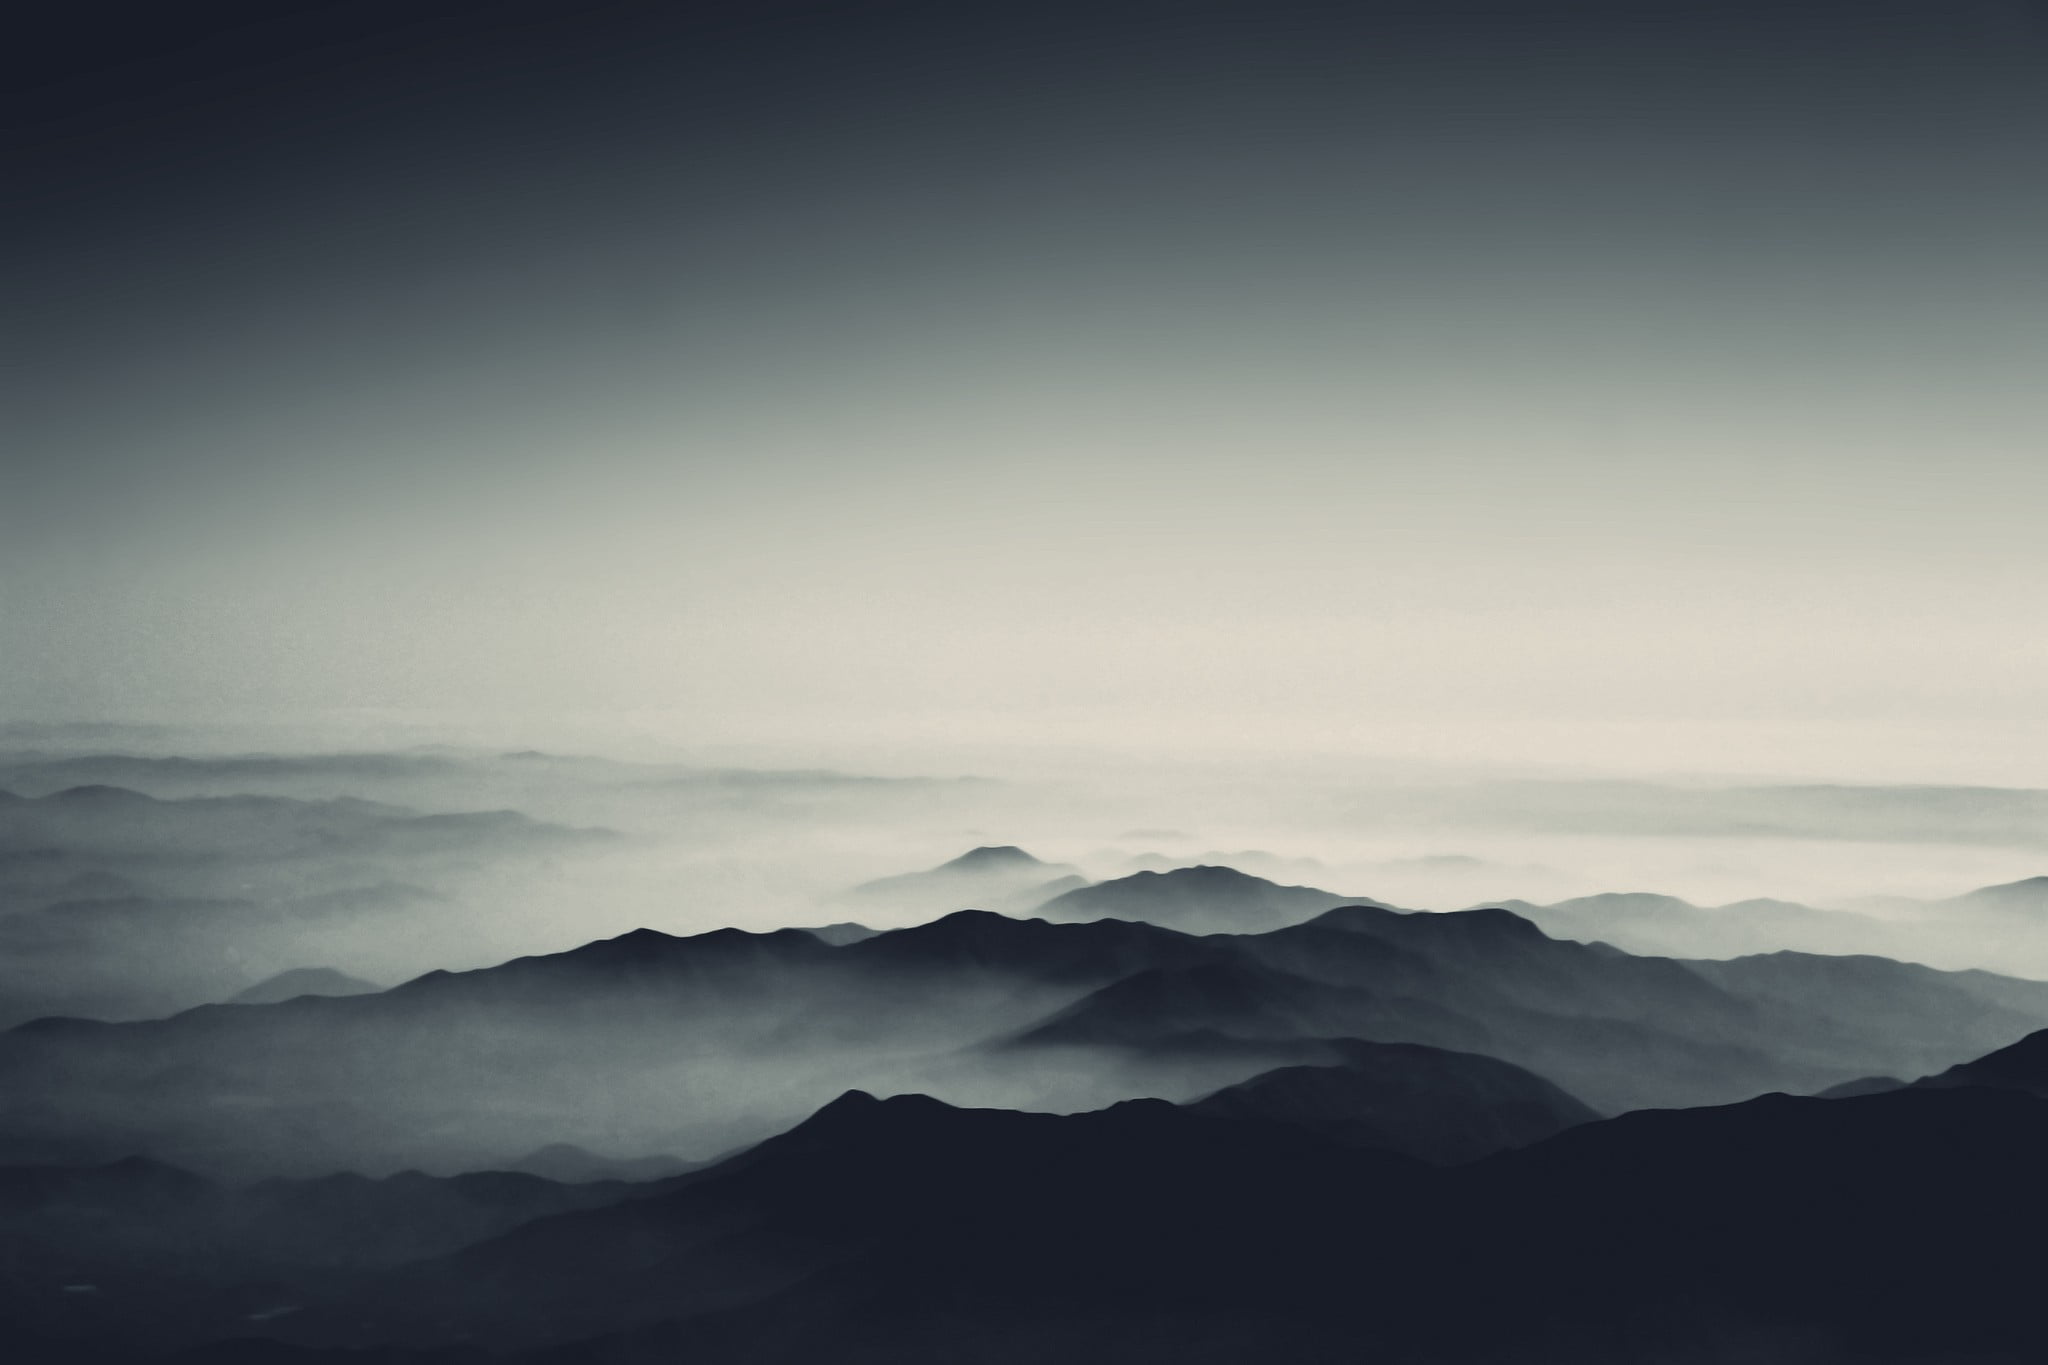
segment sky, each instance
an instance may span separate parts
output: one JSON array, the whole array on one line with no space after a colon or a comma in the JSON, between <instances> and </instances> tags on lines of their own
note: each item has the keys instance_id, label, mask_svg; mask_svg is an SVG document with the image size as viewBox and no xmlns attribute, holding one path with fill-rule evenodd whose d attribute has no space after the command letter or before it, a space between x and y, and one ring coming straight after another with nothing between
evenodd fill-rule
<instances>
[{"instance_id":1,"label":"sky","mask_svg":"<svg viewBox=\"0 0 2048 1365\"><path fill-rule=\"evenodd\" d=\"M0 712L9 718L308 722L352 717L526 734L611 732L770 754L822 753L910 766L1012 752L1335 756L1574 769L2048 785L2047 405L2048 9L2016 0L1550 3L1297 0L321 4L69 6L28 39L9 268L10 428L0 489Z\"/></svg>"}]
</instances>

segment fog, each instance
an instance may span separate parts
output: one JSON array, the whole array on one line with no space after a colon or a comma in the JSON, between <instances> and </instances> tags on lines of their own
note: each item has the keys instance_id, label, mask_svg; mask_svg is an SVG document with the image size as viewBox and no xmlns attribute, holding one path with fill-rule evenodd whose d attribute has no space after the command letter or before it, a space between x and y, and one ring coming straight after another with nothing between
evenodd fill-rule
<instances>
[{"instance_id":1,"label":"fog","mask_svg":"<svg viewBox=\"0 0 2048 1365\"><path fill-rule=\"evenodd\" d=\"M823 766L737 767L675 745L617 740L611 756L412 742L399 748L267 751L237 746L279 737L273 730L16 726L0 764L0 928L10 951L0 1012L10 1023L49 1014L139 1019L228 998L286 969L325 967L380 985L570 948L644 926L673 934L850 923L889 930L970 906L1023 914L1069 887L1151 871L1211 864L1348 898L1432 911L1508 903L1557 934L1666 955L1716 957L1798 947L2048 977L2048 931L2024 894L2012 905L1954 900L1977 888L2024 881L2048 868L2048 792L2019 788L1590 779L1438 764L1216 759L1178 762L1052 752L1010 765L882 775ZM978 846L1018 846L1037 859L1002 876L928 872ZM1225 902L1211 920L1163 919L1199 930L1256 926Z\"/></svg>"}]
</instances>

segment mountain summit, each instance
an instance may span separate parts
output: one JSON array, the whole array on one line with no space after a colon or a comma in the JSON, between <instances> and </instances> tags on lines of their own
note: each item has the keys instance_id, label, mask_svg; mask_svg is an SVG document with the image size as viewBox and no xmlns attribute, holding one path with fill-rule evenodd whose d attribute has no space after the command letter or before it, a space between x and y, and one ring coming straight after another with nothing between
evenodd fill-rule
<instances>
[{"instance_id":1,"label":"mountain summit","mask_svg":"<svg viewBox=\"0 0 2048 1365\"><path fill-rule=\"evenodd\" d=\"M1165 871L1146 871L1066 892L1044 903L1036 912L1045 918L1069 920L1108 918L1139 920L1194 933L1258 932L1303 921L1339 906L1357 904L1380 905L1368 899L1344 896L1312 887L1283 885L1224 866L1202 865Z\"/></svg>"},{"instance_id":2,"label":"mountain summit","mask_svg":"<svg viewBox=\"0 0 2048 1365\"><path fill-rule=\"evenodd\" d=\"M979 846L942 865L933 871L980 871L1023 867L1038 868L1049 867L1042 861L1018 846Z\"/></svg>"},{"instance_id":3,"label":"mountain summit","mask_svg":"<svg viewBox=\"0 0 2048 1365\"><path fill-rule=\"evenodd\" d=\"M1024 912L1075 884L1077 868L1047 863L1015 845L980 846L928 870L881 878L854 887L842 898L864 907L878 905L908 914L929 914L971 908Z\"/></svg>"}]
</instances>

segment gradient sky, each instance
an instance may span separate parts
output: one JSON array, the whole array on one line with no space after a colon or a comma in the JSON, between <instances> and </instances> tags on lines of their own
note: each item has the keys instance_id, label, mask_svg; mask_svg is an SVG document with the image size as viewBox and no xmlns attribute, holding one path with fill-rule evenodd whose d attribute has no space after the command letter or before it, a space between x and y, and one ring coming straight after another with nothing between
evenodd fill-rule
<instances>
[{"instance_id":1,"label":"gradient sky","mask_svg":"<svg viewBox=\"0 0 2048 1365\"><path fill-rule=\"evenodd\" d=\"M613 718L691 742L940 751L1003 744L1291 751L2048 785L2048 398L2048 17L2017 0L1513 3L1244 0L676 4L78 5L23 50L35 69L10 263L15 429L0 490L0 712L24 718Z\"/></svg>"}]
</instances>

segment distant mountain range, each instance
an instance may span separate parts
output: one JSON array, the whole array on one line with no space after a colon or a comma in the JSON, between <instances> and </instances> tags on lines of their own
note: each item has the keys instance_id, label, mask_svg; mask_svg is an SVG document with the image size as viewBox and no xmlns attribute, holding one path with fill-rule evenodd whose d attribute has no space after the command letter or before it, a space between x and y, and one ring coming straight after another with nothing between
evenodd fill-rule
<instances>
[{"instance_id":1,"label":"distant mountain range","mask_svg":"<svg viewBox=\"0 0 2048 1365\"><path fill-rule=\"evenodd\" d=\"M1691 958L1727 958L1786 949L1823 954L1874 954L1952 968L1980 966L1992 959L2048 977L2048 877L2037 877L1930 902L1894 898L1870 902L1867 910L1818 908L1786 900L1754 899L1709 908L1654 893L1606 893L1544 904L1520 900L1492 901L1473 908L1503 908L1538 924L1551 936L1589 943L1607 943L1635 954ZM1348 896L1309 886L1288 886L1223 865L1162 866L1099 882L1063 886L1040 883L1024 869L1049 869L1018 848L978 849L935 870L870 883L857 893L931 909L992 908L1074 922L1105 917L1149 922L1198 934L1263 932L1346 904L1386 905L1370 896Z\"/></svg>"},{"instance_id":2,"label":"distant mountain range","mask_svg":"<svg viewBox=\"0 0 2048 1365\"><path fill-rule=\"evenodd\" d=\"M2048 1023L2048 984L1882 961L1783 954L1725 962L1682 962L1553 939L1505 909L1436 914L1346 904L1266 933L1197 935L1116 918L1069 924L970 911L836 945L807 930L677 937L646 930L480 971L429 974L384 993L196 1009L163 1021L109 1024L47 1019L0 1035L0 1161L110 1160L137 1151L209 1173L308 1174L335 1168L460 1170L550 1142L702 1159L758 1139L844 1088L928 1091L959 1102L1073 1111L1137 1094L1191 1100L1283 1065L1337 1064L1330 1040L1352 1038L1481 1054L1529 1071L1598 1111L1729 1102L1772 1089L1808 1093L1870 1075L1928 1075Z\"/></svg>"},{"instance_id":3,"label":"distant mountain range","mask_svg":"<svg viewBox=\"0 0 2048 1365\"><path fill-rule=\"evenodd\" d=\"M1839 954L1877 954L1950 967L1965 967L1995 961L2011 969L2048 976L2048 877L2036 877L1930 902L1896 897L1868 901L1859 909L1822 909L1784 900L1756 899L1711 908L1697 906L1675 897L1645 893L1606 893L1539 906L1522 901L1490 902L1527 917L1558 937L1611 943L1628 951L1686 957L1727 957L1786 949Z\"/></svg>"},{"instance_id":4,"label":"distant mountain range","mask_svg":"<svg viewBox=\"0 0 2048 1365\"><path fill-rule=\"evenodd\" d=\"M1831 909L1763 899L1712 907L1640 892L1422 914L1301 884L1351 875L1256 850L1101 880L1004 843L828 896L800 869L791 929L671 934L647 928L502 961L538 938L493 938L537 902L526 880L574 852L635 844L588 827L613 810L692 834L710 854L663 850L651 896L723 914L729 832L798 863L832 807L846 848L876 829L870 790L945 829L1005 828L945 783L427 750L388 754L177 759L1 756L0 835L0 1353L26 1365L1626 1365L2015 1365L2048 1360L2036 1244L2048 1210L2048 981L1923 964L2048 963L2048 876L1926 902L1890 899ZM1803 787L1761 796L1563 783L1558 828L1717 829L1818 839L1831 830L1907 830L1927 810L1982 845L2021 839L2040 794ZM483 801L428 814L411 794L544 793L568 785L546 820ZM581 937L640 918L591 882ZM468 919L430 872L479 874ZM752 886L734 916L775 923L781 901ZM1201 847L1209 838L1145 828L1131 846ZM1095 871L1134 866L1114 848L1083 860Z\"/></svg>"},{"instance_id":5,"label":"distant mountain range","mask_svg":"<svg viewBox=\"0 0 2048 1365\"><path fill-rule=\"evenodd\" d=\"M56 1012L114 1019L147 1017L227 998L309 958L376 974L412 974L480 935L453 920L448 900L432 888L439 879L467 876L483 865L527 869L547 860L614 847L618 835L532 819L510 809L435 813L351 798L313 799L244 795L164 799L112 785L83 785L32 798L0 791L0 1026Z\"/></svg>"}]
</instances>

